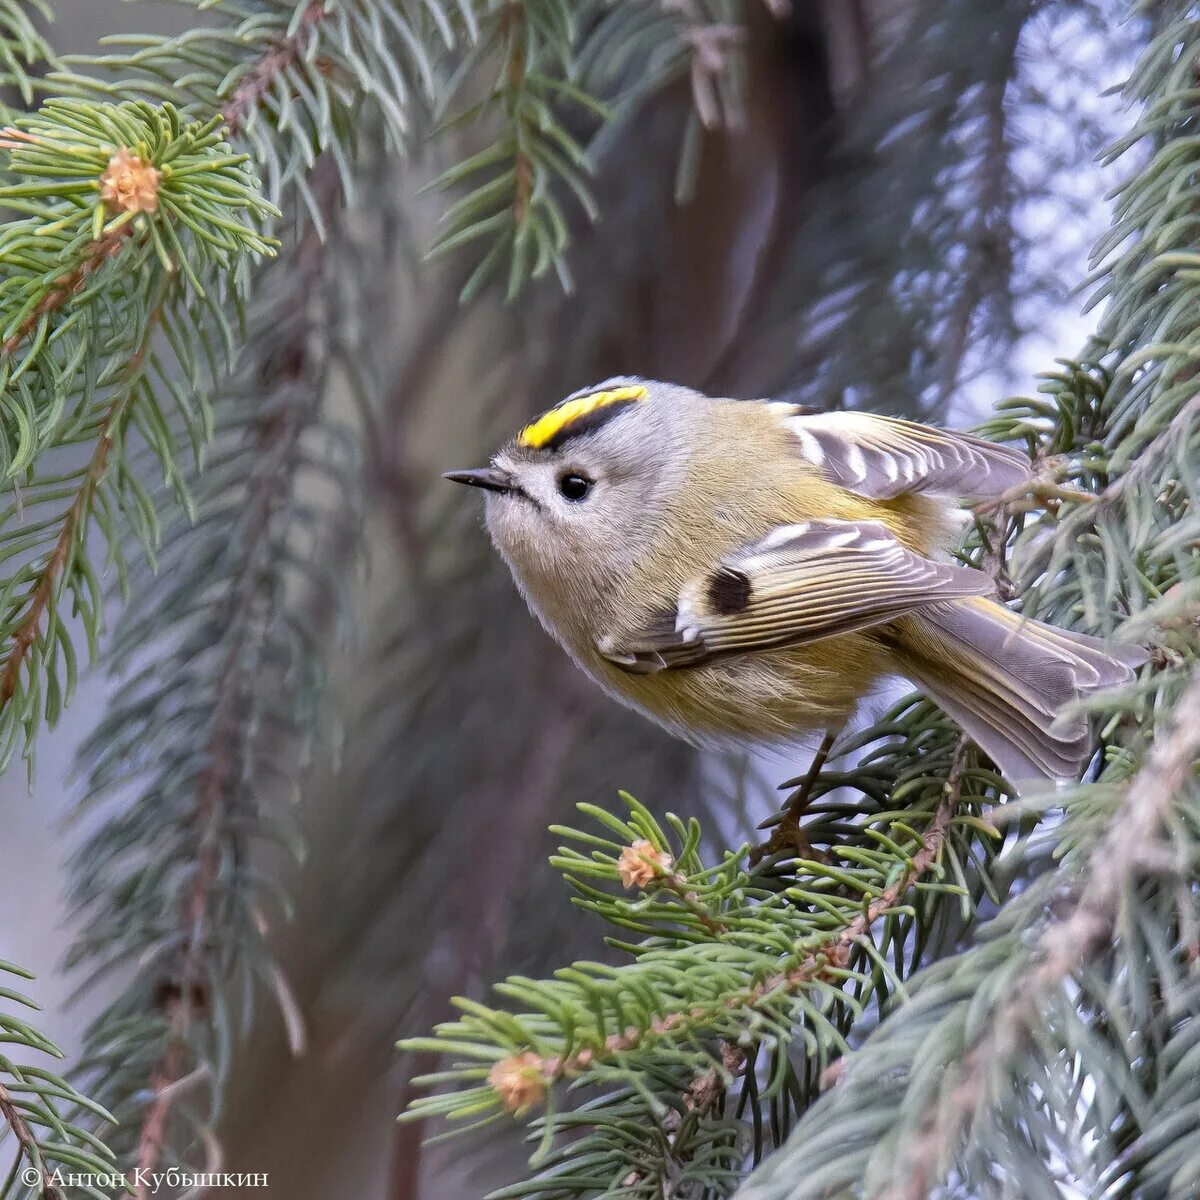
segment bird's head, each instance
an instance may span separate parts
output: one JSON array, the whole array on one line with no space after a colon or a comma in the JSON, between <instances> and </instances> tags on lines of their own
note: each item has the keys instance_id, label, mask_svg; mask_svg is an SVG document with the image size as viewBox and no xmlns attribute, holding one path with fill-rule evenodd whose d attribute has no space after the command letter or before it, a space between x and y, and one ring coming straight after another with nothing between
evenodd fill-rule
<instances>
[{"instance_id":1,"label":"bird's head","mask_svg":"<svg viewBox=\"0 0 1200 1200\"><path fill-rule=\"evenodd\" d=\"M674 385L620 376L573 394L525 425L483 468L446 472L445 478L486 491L486 521L491 537L520 582L557 581L569 588L571 575L620 572L649 544L657 522L686 469L686 407L707 401L705 397Z\"/></svg>"}]
</instances>

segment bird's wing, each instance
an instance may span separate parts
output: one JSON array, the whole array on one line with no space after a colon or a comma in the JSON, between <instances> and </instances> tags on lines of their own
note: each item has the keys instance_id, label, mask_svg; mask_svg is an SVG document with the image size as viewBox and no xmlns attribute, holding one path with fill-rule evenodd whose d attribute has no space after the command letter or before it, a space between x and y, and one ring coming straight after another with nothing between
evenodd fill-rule
<instances>
[{"instance_id":1,"label":"bird's wing","mask_svg":"<svg viewBox=\"0 0 1200 1200\"><path fill-rule=\"evenodd\" d=\"M887 622L928 603L991 593L991 579L977 570L933 561L906 549L882 523L815 520L779 527L761 541L730 555L704 576L693 579L683 588L674 607L639 630L598 639L598 649L612 663L633 673L648 673L696 665L716 657L814 641Z\"/></svg>"},{"instance_id":2,"label":"bird's wing","mask_svg":"<svg viewBox=\"0 0 1200 1200\"><path fill-rule=\"evenodd\" d=\"M990 499L1031 477L1030 462L1024 453L963 432L949 431L894 418L849 410L811 413L793 405L775 402L771 406L796 441L798 452L833 482L850 491L871 499L889 499L907 492L935 492L970 500Z\"/></svg>"}]
</instances>

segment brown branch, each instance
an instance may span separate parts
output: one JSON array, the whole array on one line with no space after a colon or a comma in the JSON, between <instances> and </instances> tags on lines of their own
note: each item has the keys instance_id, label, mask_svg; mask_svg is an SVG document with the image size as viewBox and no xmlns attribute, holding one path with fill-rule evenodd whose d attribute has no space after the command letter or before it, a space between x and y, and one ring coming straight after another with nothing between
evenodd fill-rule
<instances>
[{"instance_id":1,"label":"brown branch","mask_svg":"<svg viewBox=\"0 0 1200 1200\"><path fill-rule=\"evenodd\" d=\"M293 33L276 41L242 79L229 99L220 110L231 136L240 134L248 117L260 104L280 74L294 64L307 49L308 34L326 18L325 0L310 0Z\"/></svg>"},{"instance_id":2,"label":"brown branch","mask_svg":"<svg viewBox=\"0 0 1200 1200\"><path fill-rule=\"evenodd\" d=\"M996 1009L987 1025L988 1034L964 1052L956 1070L950 1066L942 1092L955 1096L954 1104L937 1107L911 1144L906 1168L895 1171L902 1183L886 1195L886 1200L923 1200L939 1188L938 1165L947 1162L952 1145L969 1134L978 1105L985 1092L985 1077L1027 1043L1048 992L1062 988L1094 955L1108 949L1116 932L1125 895L1141 876L1160 872L1171 859L1168 833L1172 809L1200 757L1200 667L1194 669L1175 705L1167 729L1154 742L1144 762L1127 787L1123 801L1088 860L1088 873L1073 900L1057 906L1061 915L1044 929L1032 953L1032 969L1019 973L1020 989Z\"/></svg>"},{"instance_id":3,"label":"brown branch","mask_svg":"<svg viewBox=\"0 0 1200 1200\"><path fill-rule=\"evenodd\" d=\"M70 566L82 530L89 514L96 491L107 472L112 450L124 424L133 394L133 385L128 377L135 377L141 366L161 310L155 309L148 320L141 344L131 357L126 369L127 381L111 402L101 425L98 439L76 495L63 516L61 528L53 549L41 569L38 583L31 596L28 609L12 636L12 643L0 677L0 711L11 700L19 685L21 669L40 633L42 620Z\"/></svg>"},{"instance_id":4,"label":"brown branch","mask_svg":"<svg viewBox=\"0 0 1200 1200\"><path fill-rule=\"evenodd\" d=\"M83 481L64 517L58 538L42 570L27 611L12 637L12 643L0 680L0 709L5 706L17 690L21 669L40 632L42 618L71 559L76 543L76 538L90 508L96 488L106 472L114 438L113 431L118 415L115 404L109 411Z\"/></svg>"},{"instance_id":5,"label":"brown branch","mask_svg":"<svg viewBox=\"0 0 1200 1200\"><path fill-rule=\"evenodd\" d=\"M510 0L501 13L500 34L506 46L506 83L511 94L518 96L514 108L519 110L520 102L519 95L524 89L527 64L525 40L527 29L527 19L524 4L515 0ZM533 193L534 170L532 159L521 144L519 133L521 116L514 110L514 126L518 131L518 140L514 157L514 182L512 207L515 224L520 228L527 219Z\"/></svg>"},{"instance_id":6,"label":"brown branch","mask_svg":"<svg viewBox=\"0 0 1200 1200\"><path fill-rule=\"evenodd\" d=\"M210 1002L206 967L210 951L209 922L219 870L228 791L238 765L242 699L247 684L241 660L252 637L253 622L247 618L262 575L262 557L269 552L274 517L285 499L291 474L286 468L304 423L296 406L280 417L270 418L262 424L259 443L264 465L257 477L261 485L249 514L245 557L229 593L226 627L234 631L218 674L218 695L205 754L206 765L196 785L195 823L199 831L196 872L180 906L180 922L188 934L181 961L173 978L160 989L169 1019L168 1042L150 1081L155 1095L142 1117L138 1156L139 1178L148 1179L160 1160L168 1117L188 1069L189 1051L187 1035L194 1018L205 1016ZM148 1182L137 1190L138 1200L148 1195ZM297 364L307 361L302 353Z\"/></svg>"},{"instance_id":7,"label":"brown branch","mask_svg":"<svg viewBox=\"0 0 1200 1200\"><path fill-rule=\"evenodd\" d=\"M157 1164L162 1147L165 1142L165 1125L171 1106L162 1099L166 1090L175 1086L184 1074L185 1049L182 1042L174 1041L168 1046L161 1062L152 1075L150 1083L156 1098L142 1123L137 1144L136 1160L139 1171L152 1172ZM139 1184L137 1195L138 1200L144 1200L146 1185ZM178 1002L171 1002L172 1014L179 1007Z\"/></svg>"},{"instance_id":8,"label":"brown branch","mask_svg":"<svg viewBox=\"0 0 1200 1200\"><path fill-rule=\"evenodd\" d=\"M37 1140L24 1118L10 1092L0 1082L0 1122L12 1131L18 1145L18 1152L40 1173L41 1181L37 1195L40 1200L63 1200L63 1192L47 1174Z\"/></svg>"},{"instance_id":9,"label":"brown branch","mask_svg":"<svg viewBox=\"0 0 1200 1200\"><path fill-rule=\"evenodd\" d=\"M82 262L53 281L45 295L10 335L0 345L0 359L9 358L38 326L43 318L57 311L79 292L104 264L122 248L133 228L132 222L127 222L94 241Z\"/></svg>"},{"instance_id":10,"label":"brown branch","mask_svg":"<svg viewBox=\"0 0 1200 1200\"><path fill-rule=\"evenodd\" d=\"M1000 496L974 507L984 555L980 567L994 580L998 597L1005 602L1021 594L1022 589L1010 573L1007 559L1009 544L1017 530L1016 512L1028 510L1029 498L1047 489L1055 489L1061 472L1061 459L1046 458L1040 447L1034 454L1031 465L1031 477L1002 492ZM1049 480L1043 479L1048 464ZM991 519L987 522L981 520L984 516ZM1070 498L1060 494L1059 499Z\"/></svg>"}]
</instances>

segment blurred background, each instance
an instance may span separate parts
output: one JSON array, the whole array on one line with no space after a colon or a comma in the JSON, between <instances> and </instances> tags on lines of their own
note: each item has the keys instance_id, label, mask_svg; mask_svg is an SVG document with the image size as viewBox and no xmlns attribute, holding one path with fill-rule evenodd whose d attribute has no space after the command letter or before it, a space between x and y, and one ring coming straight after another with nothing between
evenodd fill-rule
<instances>
[{"instance_id":1,"label":"blurred background","mask_svg":"<svg viewBox=\"0 0 1200 1200\"><path fill-rule=\"evenodd\" d=\"M479 995L505 971L537 972L605 950L544 860L555 844L546 826L571 821L575 802L609 803L621 787L660 809L709 813L732 841L774 810L773 790L796 766L701 758L595 693L532 622L485 542L476 498L439 482L441 470L479 464L522 422L570 391L616 373L665 378L734 397L784 396L824 407L856 406L966 425L1082 343L1088 329L1078 293L1090 245L1109 220L1096 152L1120 130L1124 112L1106 87L1120 80L1137 32L1114 0L793 0L747 7L736 31L688 0L664 0L662 9L688 22L694 56L670 85L639 95L607 126L577 118L593 160L599 222L572 209L571 292L551 276L511 299L489 286L464 305L458 296L477 259L470 248L425 261L447 199L423 187L492 137L486 121L456 127L404 162L380 149L340 231L354 278L308 281L351 316L374 401L363 418L346 377L332 373L324 403L357 439L355 517L316 543L350 594L350 634L330 656L327 732L301 770L298 826L308 850L304 866L282 866L297 912L271 932L290 998L292 1037L274 1009L263 1005L237 1060L220 1120L227 1169L269 1173L273 1190L294 1200L349 1194L399 1200L467 1200L513 1177L522 1148L504 1135L425 1146L419 1125L395 1126L410 1075L435 1064L401 1059L392 1044L446 1016L451 994ZM80 832L62 823L83 789L75 751L110 708L117 684L95 671L58 728L42 737L32 789L15 769L0 780L0 955L38 971L47 1031L71 1050L121 981L83 989L59 967L76 932L64 864ZM181 30L197 20L193 7L80 0L59 3L50 36L58 52L90 52L104 33ZM289 365L264 353L257 382L267 389ZM345 502L314 487L326 516Z\"/></svg>"}]
</instances>

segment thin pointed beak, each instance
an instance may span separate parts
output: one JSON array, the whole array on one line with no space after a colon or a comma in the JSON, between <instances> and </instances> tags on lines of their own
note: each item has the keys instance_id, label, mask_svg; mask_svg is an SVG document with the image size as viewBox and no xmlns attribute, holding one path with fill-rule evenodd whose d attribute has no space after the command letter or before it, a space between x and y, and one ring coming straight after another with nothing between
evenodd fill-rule
<instances>
[{"instance_id":1,"label":"thin pointed beak","mask_svg":"<svg viewBox=\"0 0 1200 1200\"><path fill-rule=\"evenodd\" d=\"M455 482L502 493L514 491L514 481L508 473L495 467L450 471L443 474L443 478Z\"/></svg>"}]
</instances>

